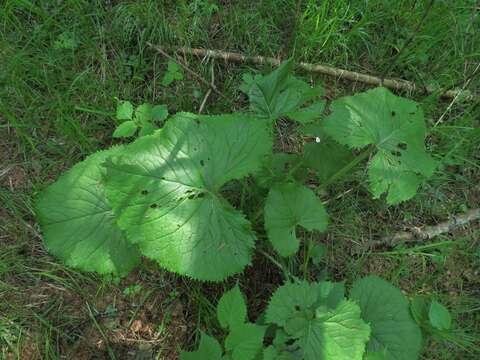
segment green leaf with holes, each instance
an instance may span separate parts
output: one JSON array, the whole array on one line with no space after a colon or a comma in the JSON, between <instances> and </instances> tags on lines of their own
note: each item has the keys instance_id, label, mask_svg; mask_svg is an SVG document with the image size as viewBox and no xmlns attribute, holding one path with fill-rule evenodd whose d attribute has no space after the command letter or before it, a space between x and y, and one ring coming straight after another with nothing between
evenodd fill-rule
<instances>
[{"instance_id":1,"label":"green leaf with holes","mask_svg":"<svg viewBox=\"0 0 480 360\"><path fill-rule=\"evenodd\" d=\"M357 301L360 306L362 313L362 318L371 325L372 333L371 338L368 344L368 352L373 352L384 351L386 355L384 359L391 360L408 360L417 359L422 345L422 336L420 328L410 314L409 302L401 292L401 291L387 281L375 276L368 276L355 282L350 292L350 299Z\"/></svg>"},{"instance_id":2,"label":"green leaf with holes","mask_svg":"<svg viewBox=\"0 0 480 360\"><path fill-rule=\"evenodd\" d=\"M104 176L105 169L101 165L106 158L122 151L122 147L116 147L109 150L95 153L76 165L64 174L54 183L41 192L36 200L35 209L43 235L45 245L52 254L60 258L68 265L86 271L93 271L103 274L109 274L124 275L139 263L140 257L136 247L128 242L124 233L116 224L116 218L105 195Z\"/></svg>"},{"instance_id":3,"label":"green leaf with holes","mask_svg":"<svg viewBox=\"0 0 480 360\"><path fill-rule=\"evenodd\" d=\"M220 345L216 339L207 335L202 332L199 346L197 351L189 352L182 351L180 354L180 360L222 360L222 350Z\"/></svg>"},{"instance_id":4,"label":"green leaf with holes","mask_svg":"<svg viewBox=\"0 0 480 360\"><path fill-rule=\"evenodd\" d=\"M341 98L332 102L331 113L322 123L322 128L327 134L340 143L355 149L372 146L376 149L376 153L369 163L368 174L370 189L375 199L386 193L388 204L396 204L411 198L416 194L418 188L424 179L430 177L434 172L436 165L432 158L425 150L425 143L426 130L422 108L413 101L396 96L385 88L380 87L366 92Z\"/></svg>"},{"instance_id":5,"label":"green leaf with holes","mask_svg":"<svg viewBox=\"0 0 480 360\"><path fill-rule=\"evenodd\" d=\"M268 237L273 246L278 253L283 256L290 256L295 254L298 250L299 246L299 242L296 236L296 227L299 225L310 231L314 230L323 231L326 229L328 222L328 217L323 205L312 190L298 183L282 183L272 187L268 195L265 206L265 225Z\"/></svg>"},{"instance_id":6,"label":"green leaf with holes","mask_svg":"<svg viewBox=\"0 0 480 360\"><path fill-rule=\"evenodd\" d=\"M256 239L249 223L241 213L233 208L221 194L222 186L232 180L242 178L258 169L263 158L272 151L271 124L244 114L213 116L202 116L186 113L180 113L169 119L161 131L141 138L126 147L121 156L115 156L105 163L107 170L107 195L118 215L118 225L126 231L131 241L137 244L144 255L155 260L163 267L173 272L201 280L220 281L231 275L242 271L251 261L251 253Z\"/></svg>"}]
</instances>

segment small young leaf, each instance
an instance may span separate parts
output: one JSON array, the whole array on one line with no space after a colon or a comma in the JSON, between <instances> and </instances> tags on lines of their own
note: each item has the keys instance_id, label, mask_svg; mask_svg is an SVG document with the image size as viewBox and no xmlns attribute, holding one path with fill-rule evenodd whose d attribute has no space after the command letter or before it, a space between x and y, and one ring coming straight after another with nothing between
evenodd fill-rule
<instances>
[{"instance_id":1,"label":"small young leaf","mask_svg":"<svg viewBox=\"0 0 480 360\"><path fill-rule=\"evenodd\" d=\"M326 102L322 100L314 103L311 105L305 108L287 113L288 117L300 123L305 124L313 121L321 116L325 108Z\"/></svg>"},{"instance_id":2,"label":"small young leaf","mask_svg":"<svg viewBox=\"0 0 480 360\"><path fill-rule=\"evenodd\" d=\"M283 184L278 184L271 188L265 204L265 225L269 240L277 252L282 256L290 256L295 254L299 247L299 242L296 236L296 226L300 225L310 231L314 230L323 231L326 229L328 222L328 217L323 205L312 190L302 185L295 183L285 183Z\"/></svg>"},{"instance_id":3,"label":"small young leaf","mask_svg":"<svg viewBox=\"0 0 480 360\"><path fill-rule=\"evenodd\" d=\"M430 324L435 328L441 330L450 330L452 323L452 319L450 314L447 308L441 304L434 300L431 304L428 315L429 316Z\"/></svg>"},{"instance_id":4,"label":"small young leaf","mask_svg":"<svg viewBox=\"0 0 480 360\"><path fill-rule=\"evenodd\" d=\"M182 351L180 354L180 360L222 360L222 350L220 345L216 339L207 335L202 332L201 335L200 344L198 350L193 352L186 352Z\"/></svg>"},{"instance_id":5,"label":"small young leaf","mask_svg":"<svg viewBox=\"0 0 480 360\"><path fill-rule=\"evenodd\" d=\"M231 329L237 325L243 324L246 318L247 310L246 304L242 294L238 285L238 284L230 290L224 293L219 302L217 306L217 317L221 326L225 329L229 328Z\"/></svg>"},{"instance_id":6,"label":"small young leaf","mask_svg":"<svg viewBox=\"0 0 480 360\"><path fill-rule=\"evenodd\" d=\"M255 324L248 323L244 324L238 324L231 328L230 332L225 341L225 349L232 352L232 360L252 360L261 352L263 345L263 339L266 327L257 325Z\"/></svg>"},{"instance_id":7,"label":"small young leaf","mask_svg":"<svg viewBox=\"0 0 480 360\"><path fill-rule=\"evenodd\" d=\"M412 300L410 306L410 308L412 316L417 323L417 324L421 325L427 321L429 320L428 311L428 307L424 297L420 296L415 296Z\"/></svg>"},{"instance_id":8,"label":"small young leaf","mask_svg":"<svg viewBox=\"0 0 480 360\"><path fill-rule=\"evenodd\" d=\"M172 73L168 72L164 75L164 76L162 80L162 85L164 86L168 86L174 81L174 77Z\"/></svg>"},{"instance_id":9,"label":"small young leaf","mask_svg":"<svg viewBox=\"0 0 480 360\"><path fill-rule=\"evenodd\" d=\"M381 278L374 276L368 276L355 282L350 292L350 299L355 300L360 306L362 313L362 318L371 325L372 334L371 339L368 344L368 351L374 352L385 348L387 360L408 360L417 359L422 346L422 334L420 329L411 316L408 301L399 289Z\"/></svg>"},{"instance_id":10,"label":"small young leaf","mask_svg":"<svg viewBox=\"0 0 480 360\"><path fill-rule=\"evenodd\" d=\"M325 244L319 243L317 243L312 247L310 256L311 256L312 263L315 265L318 265L324 257L327 252L327 248Z\"/></svg>"},{"instance_id":11,"label":"small young leaf","mask_svg":"<svg viewBox=\"0 0 480 360\"><path fill-rule=\"evenodd\" d=\"M153 107L151 112L153 120L153 121L157 121L159 122L165 120L168 116L168 109L166 105L157 105Z\"/></svg>"},{"instance_id":12,"label":"small young leaf","mask_svg":"<svg viewBox=\"0 0 480 360\"><path fill-rule=\"evenodd\" d=\"M128 101L119 101L117 105L116 112L116 119L119 120L131 120L133 115L133 105Z\"/></svg>"},{"instance_id":13,"label":"small young leaf","mask_svg":"<svg viewBox=\"0 0 480 360\"><path fill-rule=\"evenodd\" d=\"M156 128L155 127L152 123L148 123L148 122L146 123L142 123L142 125L139 132L139 136L144 136L153 134Z\"/></svg>"},{"instance_id":14,"label":"small young leaf","mask_svg":"<svg viewBox=\"0 0 480 360\"><path fill-rule=\"evenodd\" d=\"M125 121L116 128L112 136L115 138L128 137L133 136L137 130L138 126L137 125L134 121Z\"/></svg>"},{"instance_id":15,"label":"small young leaf","mask_svg":"<svg viewBox=\"0 0 480 360\"><path fill-rule=\"evenodd\" d=\"M135 111L135 117L138 122L143 123L150 123L152 120L152 108L151 104L147 103L145 103L138 106Z\"/></svg>"}]
</instances>

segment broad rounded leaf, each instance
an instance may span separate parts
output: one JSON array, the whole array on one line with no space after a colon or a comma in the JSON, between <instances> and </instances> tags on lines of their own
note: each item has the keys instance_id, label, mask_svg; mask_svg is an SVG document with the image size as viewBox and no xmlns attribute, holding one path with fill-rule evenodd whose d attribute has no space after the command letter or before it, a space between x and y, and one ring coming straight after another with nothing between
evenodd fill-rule
<instances>
[{"instance_id":1,"label":"broad rounded leaf","mask_svg":"<svg viewBox=\"0 0 480 360\"><path fill-rule=\"evenodd\" d=\"M152 105L148 103L143 103L136 108L135 112L135 116L136 120L143 124L148 123L152 121Z\"/></svg>"},{"instance_id":2,"label":"broad rounded leaf","mask_svg":"<svg viewBox=\"0 0 480 360\"><path fill-rule=\"evenodd\" d=\"M132 119L133 111L133 105L128 101L119 101L117 105L116 112L116 116L117 120L130 120Z\"/></svg>"},{"instance_id":3,"label":"broad rounded leaf","mask_svg":"<svg viewBox=\"0 0 480 360\"><path fill-rule=\"evenodd\" d=\"M261 352L263 345L263 338L265 333L266 327L257 325L255 324L248 323L237 325L231 329L229 334L225 340L225 349L232 352L232 360L252 360Z\"/></svg>"},{"instance_id":4,"label":"broad rounded leaf","mask_svg":"<svg viewBox=\"0 0 480 360\"><path fill-rule=\"evenodd\" d=\"M168 270L202 280L218 281L241 271L250 263L255 237L249 223L240 212L234 209L219 193L222 186L228 181L241 178L258 169L265 155L271 152L272 144L270 124L242 114L215 116L201 116L185 113L179 113L168 121L163 129L150 136L143 137L128 146L122 154L105 163L107 169L107 195L119 217L118 222L121 228L126 230L131 241L138 244L143 255L155 260Z\"/></svg>"},{"instance_id":5,"label":"broad rounded leaf","mask_svg":"<svg viewBox=\"0 0 480 360\"><path fill-rule=\"evenodd\" d=\"M377 151L369 165L368 174L371 192L376 199L384 193L387 193L387 203L396 204L409 199L414 196L423 179L432 175L435 169L435 162L425 150L424 144L426 133L423 113L418 104L413 101L396 96L385 88L380 87L369 91L351 96L341 98L332 102L332 113L322 123L323 129L327 134L340 143L355 148L361 148L368 145L374 146Z\"/></svg>"},{"instance_id":6,"label":"broad rounded leaf","mask_svg":"<svg viewBox=\"0 0 480 360\"><path fill-rule=\"evenodd\" d=\"M200 344L198 350L193 352L180 352L180 360L222 360L222 350L220 345L216 339L202 332L201 335Z\"/></svg>"},{"instance_id":7,"label":"broad rounded leaf","mask_svg":"<svg viewBox=\"0 0 480 360\"><path fill-rule=\"evenodd\" d=\"M230 290L224 293L220 299L217 308L217 317L221 326L226 329L228 328L232 328L236 325L244 323L246 318L247 312L247 308L242 294L238 285L238 284Z\"/></svg>"},{"instance_id":8,"label":"broad rounded leaf","mask_svg":"<svg viewBox=\"0 0 480 360\"><path fill-rule=\"evenodd\" d=\"M362 360L366 344L369 338L370 332L370 327L361 319L359 306L352 301L343 300L335 309L331 310L319 309L312 320L305 317L299 316L291 320L287 325L287 331L293 336L298 339L296 343L303 352L303 358L306 360Z\"/></svg>"},{"instance_id":9,"label":"broad rounded leaf","mask_svg":"<svg viewBox=\"0 0 480 360\"><path fill-rule=\"evenodd\" d=\"M286 325L287 321L293 317L297 316L299 312L303 313L308 311L313 312L317 307L321 306L332 309L336 307L340 302L344 300L344 283L323 282L315 283L309 283L305 281L294 283L287 283L281 286L275 291L270 300L266 311L265 318L267 323L274 324L282 327Z\"/></svg>"},{"instance_id":10,"label":"broad rounded leaf","mask_svg":"<svg viewBox=\"0 0 480 360\"><path fill-rule=\"evenodd\" d=\"M265 206L265 225L268 237L273 246L278 253L283 256L290 256L295 254L298 250L299 246L299 242L296 236L296 226L299 225L310 231L314 230L323 231L326 229L328 222L328 217L323 205L314 192L301 184L293 183L276 184L269 192Z\"/></svg>"},{"instance_id":11,"label":"broad rounded leaf","mask_svg":"<svg viewBox=\"0 0 480 360\"><path fill-rule=\"evenodd\" d=\"M350 298L357 301L362 311L362 318L370 324L372 331L371 338L368 344L368 352L385 351L387 360L413 360L418 358L422 343L422 336L420 328L415 322L410 313L409 306L409 302L401 292L401 291L391 284L384 280L375 276L368 276L355 282L350 292Z\"/></svg>"},{"instance_id":12,"label":"broad rounded leaf","mask_svg":"<svg viewBox=\"0 0 480 360\"><path fill-rule=\"evenodd\" d=\"M448 309L441 304L434 300L431 304L428 315L430 323L433 327L442 330L450 330L452 323L452 319Z\"/></svg>"},{"instance_id":13,"label":"broad rounded leaf","mask_svg":"<svg viewBox=\"0 0 480 360\"><path fill-rule=\"evenodd\" d=\"M112 136L115 138L128 137L130 137L134 135L137 130L137 124L133 121L125 121L116 128Z\"/></svg>"},{"instance_id":14,"label":"broad rounded leaf","mask_svg":"<svg viewBox=\"0 0 480 360\"><path fill-rule=\"evenodd\" d=\"M122 275L128 272L139 263L140 258L136 246L129 244L123 232L116 224L116 218L105 196L103 175L104 169L100 164L109 156L119 152L122 148L113 148L106 151L95 153L76 165L64 174L54 183L41 192L36 201L36 212L44 237L44 242L49 251L56 256L64 260L67 265L87 271L93 271L103 274L112 273Z\"/></svg>"},{"instance_id":15,"label":"broad rounded leaf","mask_svg":"<svg viewBox=\"0 0 480 360\"><path fill-rule=\"evenodd\" d=\"M152 108L152 112L151 112L153 120L156 121L161 121L165 120L168 116L168 109L166 105L157 105Z\"/></svg>"}]
</instances>

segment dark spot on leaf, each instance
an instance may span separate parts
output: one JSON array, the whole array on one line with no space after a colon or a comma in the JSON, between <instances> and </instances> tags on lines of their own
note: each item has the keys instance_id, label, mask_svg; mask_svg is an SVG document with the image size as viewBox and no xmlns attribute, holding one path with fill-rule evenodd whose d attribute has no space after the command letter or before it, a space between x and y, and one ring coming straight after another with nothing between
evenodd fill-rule
<instances>
[{"instance_id":1,"label":"dark spot on leaf","mask_svg":"<svg viewBox=\"0 0 480 360\"><path fill-rule=\"evenodd\" d=\"M142 190L141 193L143 195L148 195L149 191L148 193L148 190Z\"/></svg>"},{"instance_id":2,"label":"dark spot on leaf","mask_svg":"<svg viewBox=\"0 0 480 360\"><path fill-rule=\"evenodd\" d=\"M413 115L417 114L415 113L417 112L411 112L408 114Z\"/></svg>"},{"instance_id":3,"label":"dark spot on leaf","mask_svg":"<svg viewBox=\"0 0 480 360\"><path fill-rule=\"evenodd\" d=\"M401 156L401 152L399 151L393 151L390 153L394 156L399 157Z\"/></svg>"},{"instance_id":4,"label":"dark spot on leaf","mask_svg":"<svg viewBox=\"0 0 480 360\"><path fill-rule=\"evenodd\" d=\"M162 175L161 180L165 180L165 177L163 176Z\"/></svg>"},{"instance_id":5,"label":"dark spot on leaf","mask_svg":"<svg viewBox=\"0 0 480 360\"><path fill-rule=\"evenodd\" d=\"M195 196L196 195L192 194L188 196L188 199L192 200L193 198L194 200Z\"/></svg>"},{"instance_id":6,"label":"dark spot on leaf","mask_svg":"<svg viewBox=\"0 0 480 360\"><path fill-rule=\"evenodd\" d=\"M200 198L204 198L205 197L205 193L200 193L200 195L199 193L197 197Z\"/></svg>"},{"instance_id":7,"label":"dark spot on leaf","mask_svg":"<svg viewBox=\"0 0 480 360\"><path fill-rule=\"evenodd\" d=\"M299 305L295 305L295 311L300 311L300 306Z\"/></svg>"},{"instance_id":8,"label":"dark spot on leaf","mask_svg":"<svg viewBox=\"0 0 480 360\"><path fill-rule=\"evenodd\" d=\"M200 160L200 165L203 166L205 165L204 160Z\"/></svg>"},{"instance_id":9,"label":"dark spot on leaf","mask_svg":"<svg viewBox=\"0 0 480 360\"><path fill-rule=\"evenodd\" d=\"M155 203L154 203L150 205L150 208L154 209L158 207L159 206Z\"/></svg>"},{"instance_id":10,"label":"dark spot on leaf","mask_svg":"<svg viewBox=\"0 0 480 360\"><path fill-rule=\"evenodd\" d=\"M391 112L392 117L394 117L396 114L396 112L394 111Z\"/></svg>"},{"instance_id":11,"label":"dark spot on leaf","mask_svg":"<svg viewBox=\"0 0 480 360\"><path fill-rule=\"evenodd\" d=\"M194 120L197 125L200 125L200 121L197 119Z\"/></svg>"},{"instance_id":12,"label":"dark spot on leaf","mask_svg":"<svg viewBox=\"0 0 480 360\"><path fill-rule=\"evenodd\" d=\"M401 150L406 150L407 148L407 144L403 142L401 143L399 143L398 146Z\"/></svg>"}]
</instances>

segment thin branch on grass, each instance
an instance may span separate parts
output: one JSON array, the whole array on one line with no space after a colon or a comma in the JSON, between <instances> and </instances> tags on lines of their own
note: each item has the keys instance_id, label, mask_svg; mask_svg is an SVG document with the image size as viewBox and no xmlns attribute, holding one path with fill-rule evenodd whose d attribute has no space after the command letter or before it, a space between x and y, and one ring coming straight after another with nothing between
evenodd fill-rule
<instances>
[{"instance_id":1,"label":"thin branch on grass","mask_svg":"<svg viewBox=\"0 0 480 360\"><path fill-rule=\"evenodd\" d=\"M406 231L399 232L391 236L385 237L374 243L374 247L377 247L381 245L395 246L402 243L423 240L428 240L449 232L461 226L466 225L477 220L480 220L480 207L469 211L464 214L457 215L447 221L432 226L414 227Z\"/></svg>"},{"instance_id":2,"label":"thin branch on grass","mask_svg":"<svg viewBox=\"0 0 480 360\"><path fill-rule=\"evenodd\" d=\"M433 86L426 86L428 87L419 86L412 82L406 80L382 79L379 77L324 65L301 62L297 66L304 71L323 74L345 80L354 81L376 86L383 86L394 90L398 90L410 92L424 92L431 94L439 92L440 88ZM179 53L197 56L202 58L207 57L223 60L226 62L262 64L269 64L273 66L277 66L281 64L281 59L269 57L257 56L249 56L239 53L216 50L184 47L179 47L174 50ZM440 98L452 99L456 97L460 91L458 90L449 90L441 93Z\"/></svg>"}]
</instances>

